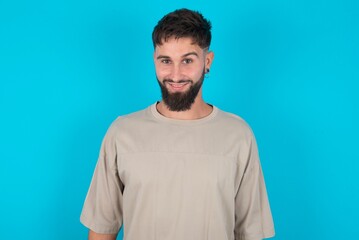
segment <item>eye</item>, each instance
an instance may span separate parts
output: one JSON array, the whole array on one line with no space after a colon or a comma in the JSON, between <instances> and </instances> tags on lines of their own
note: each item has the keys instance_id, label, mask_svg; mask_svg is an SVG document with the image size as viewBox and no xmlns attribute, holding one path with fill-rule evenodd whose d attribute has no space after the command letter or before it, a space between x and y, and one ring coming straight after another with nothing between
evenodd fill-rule
<instances>
[{"instance_id":1,"label":"eye","mask_svg":"<svg viewBox=\"0 0 359 240\"><path fill-rule=\"evenodd\" d=\"M187 58L183 60L184 65L185 64L189 64L193 62L193 60L189 58Z\"/></svg>"},{"instance_id":2,"label":"eye","mask_svg":"<svg viewBox=\"0 0 359 240\"><path fill-rule=\"evenodd\" d=\"M170 64L171 61L168 59L163 59L162 58L161 63L166 64Z\"/></svg>"}]
</instances>

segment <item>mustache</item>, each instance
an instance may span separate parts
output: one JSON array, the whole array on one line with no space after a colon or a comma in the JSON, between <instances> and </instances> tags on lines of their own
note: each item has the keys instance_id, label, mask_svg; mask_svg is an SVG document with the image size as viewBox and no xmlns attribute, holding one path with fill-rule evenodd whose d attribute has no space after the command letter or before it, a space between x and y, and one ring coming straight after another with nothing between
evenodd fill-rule
<instances>
[{"instance_id":1,"label":"mustache","mask_svg":"<svg viewBox=\"0 0 359 240\"><path fill-rule=\"evenodd\" d=\"M171 79L164 79L163 81L164 85L166 82L169 83L193 83L193 81L191 80L181 80L175 81Z\"/></svg>"}]
</instances>

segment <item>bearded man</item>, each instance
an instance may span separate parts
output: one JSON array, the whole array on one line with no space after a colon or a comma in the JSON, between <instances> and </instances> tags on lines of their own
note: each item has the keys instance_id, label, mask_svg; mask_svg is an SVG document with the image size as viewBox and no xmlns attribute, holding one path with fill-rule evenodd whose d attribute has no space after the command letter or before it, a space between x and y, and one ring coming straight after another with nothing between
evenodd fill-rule
<instances>
[{"instance_id":1,"label":"bearded man","mask_svg":"<svg viewBox=\"0 0 359 240\"><path fill-rule=\"evenodd\" d=\"M109 128L103 141L93 178L81 213L81 222L90 229L89 240L115 240L119 230L124 227L124 240L258 240L274 236L274 228L255 138L248 124L238 116L223 111L203 100L202 93L202 85L206 75L210 70L214 55L209 49L211 38L211 24L198 12L185 9L180 9L166 15L159 21L152 34L156 75L162 94L162 100L141 111L117 118Z\"/></svg>"}]
</instances>

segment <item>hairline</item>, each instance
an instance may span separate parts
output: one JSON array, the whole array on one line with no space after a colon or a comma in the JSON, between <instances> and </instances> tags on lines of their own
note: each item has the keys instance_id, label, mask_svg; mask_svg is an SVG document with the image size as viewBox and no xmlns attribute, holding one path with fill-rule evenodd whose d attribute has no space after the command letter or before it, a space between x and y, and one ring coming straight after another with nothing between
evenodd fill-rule
<instances>
[{"instance_id":1,"label":"hairline","mask_svg":"<svg viewBox=\"0 0 359 240\"><path fill-rule=\"evenodd\" d=\"M189 36L180 36L182 37L174 36L170 36L168 37L163 37L160 41L160 42L155 44L154 49L158 48L156 47L158 46L162 46L166 41L167 43L169 39L174 38L176 40L187 38L191 39L191 45L196 45L204 51L209 51L209 47L211 46L201 47L198 42L194 41L193 37Z\"/></svg>"}]
</instances>

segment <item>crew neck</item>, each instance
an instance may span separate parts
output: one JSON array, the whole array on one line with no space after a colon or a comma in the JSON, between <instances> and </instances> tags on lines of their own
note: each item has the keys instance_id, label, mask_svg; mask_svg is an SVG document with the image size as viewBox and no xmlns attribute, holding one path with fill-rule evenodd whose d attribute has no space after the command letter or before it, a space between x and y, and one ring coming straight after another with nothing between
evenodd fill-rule
<instances>
[{"instance_id":1,"label":"crew neck","mask_svg":"<svg viewBox=\"0 0 359 240\"><path fill-rule=\"evenodd\" d=\"M206 122L212 119L216 116L218 112L218 108L212 105L212 110L210 114L202 118L190 120L185 120L170 118L163 115L159 113L156 107L156 106L158 102L156 102L149 107L152 114L155 118L159 120L164 122L182 125L194 125Z\"/></svg>"}]
</instances>

